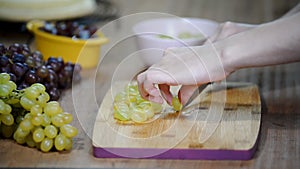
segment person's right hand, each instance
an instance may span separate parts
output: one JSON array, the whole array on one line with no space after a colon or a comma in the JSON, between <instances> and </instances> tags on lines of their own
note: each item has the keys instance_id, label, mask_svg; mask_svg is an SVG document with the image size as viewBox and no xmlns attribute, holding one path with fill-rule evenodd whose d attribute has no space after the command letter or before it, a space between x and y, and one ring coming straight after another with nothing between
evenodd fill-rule
<instances>
[{"instance_id":1,"label":"person's right hand","mask_svg":"<svg viewBox=\"0 0 300 169\"><path fill-rule=\"evenodd\" d=\"M217 49L213 45L206 44L208 45L190 47L174 48L170 48L166 50L164 55L159 63L153 65L146 71L138 75L138 79L139 89L141 96L145 99L156 102L161 103L165 100L171 105L173 95L170 92L170 86L174 86L181 85L181 87L178 94L177 94L180 100L183 105L187 102L190 97L200 84L201 85L213 81L218 81L222 80L230 73L230 69L224 69L221 58Z\"/></svg>"}]
</instances>

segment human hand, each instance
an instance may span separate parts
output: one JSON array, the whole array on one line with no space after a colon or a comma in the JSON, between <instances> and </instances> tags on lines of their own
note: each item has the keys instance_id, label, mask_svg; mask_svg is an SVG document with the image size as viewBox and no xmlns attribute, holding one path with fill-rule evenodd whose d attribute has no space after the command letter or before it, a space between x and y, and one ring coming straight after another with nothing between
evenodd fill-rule
<instances>
[{"instance_id":1,"label":"human hand","mask_svg":"<svg viewBox=\"0 0 300 169\"><path fill-rule=\"evenodd\" d=\"M208 44L203 46L186 47L176 48L170 48L166 50L164 55L159 63L153 65L146 71L138 75L137 79L139 86L139 90L142 97L151 101L161 103L165 100L171 105L173 95L170 92L170 86L174 86L181 85L178 95L180 100L183 105L187 102L190 97L200 84L201 85L213 81L219 81L224 79L230 72L225 70L223 67L222 60L219 50L215 48L212 44Z\"/></svg>"}]
</instances>

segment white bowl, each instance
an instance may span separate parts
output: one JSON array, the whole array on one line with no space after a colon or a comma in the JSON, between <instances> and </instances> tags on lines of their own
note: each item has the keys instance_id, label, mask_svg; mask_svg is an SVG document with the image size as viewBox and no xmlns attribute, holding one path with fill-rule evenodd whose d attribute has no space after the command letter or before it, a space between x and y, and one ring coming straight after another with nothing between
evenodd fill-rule
<instances>
[{"instance_id":1,"label":"white bowl","mask_svg":"<svg viewBox=\"0 0 300 169\"><path fill-rule=\"evenodd\" d=\"M146 64L146 65L150 66L155 63L159 61L163 55L163 51L167 48L171 47L175 47L192 46L202 45L206 39L212 35L216 30L218 26L217 22L210 20L198 18L188 18L170 17L168 18L163 18L153 19L147 20L140 22L133 26L133 31L136 36L136 40L139 50L147 49L142 52L142 58ZM187 35L185 38L179 37L184 34Z\"/></svg>"}]
</instances>

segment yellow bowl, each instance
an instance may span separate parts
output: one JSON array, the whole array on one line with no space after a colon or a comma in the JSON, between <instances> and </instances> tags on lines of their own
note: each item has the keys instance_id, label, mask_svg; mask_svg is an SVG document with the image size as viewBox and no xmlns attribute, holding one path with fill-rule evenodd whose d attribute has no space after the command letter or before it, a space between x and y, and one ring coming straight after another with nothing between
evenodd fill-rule
<instances>
[{"instance_id":1,"label":"yellow bowl","mask_svg":"<svg viewBox=\"0 0 300 169\"><path fill-rule=\"evenodd\" d=\"M96 38L91 38L87 40L77 39L73 39L69 37L54 35L43 31L38 29L44 25L43 21L35 20L27 23L26 28L34 34L36 47L43 55L46 60L51 56L54 57L62 57L65 61L69 61L73 63L78 63L84 68L92 68L97 65L100 58L101 48L102 45L108 42L108 40L102 33L98 31L96 32L97 36Z\"/></svg>"}]
</instances>

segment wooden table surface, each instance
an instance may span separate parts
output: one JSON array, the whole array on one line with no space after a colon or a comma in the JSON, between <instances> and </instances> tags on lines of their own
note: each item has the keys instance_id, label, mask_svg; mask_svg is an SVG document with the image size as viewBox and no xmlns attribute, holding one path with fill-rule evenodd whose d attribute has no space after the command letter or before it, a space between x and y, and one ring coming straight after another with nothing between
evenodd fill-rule
<instances>
[{"instance_id":1,"label":"wooden table surface","mask_svg":"<svg viewBox=\"0 0 300 169\"><path fill-rule=\"evenodd\" d=\"M101 159L93 157L93 153L91 137L91 133L95 117L102 99L109 86L109 82L112 74L118 64L118 60L125 55L128 56L134 49L133 41L129 40L121 44L116 48L105 55L106 60L102 60L101 69L82 70L82 81L78 84L74 85L72 90L65 91L60 102L65 111L73 113L75 117L73 124L79 129L79 134L74 140L73 149L69 152L59 152L43 153L37 150L20 145L11 140L0 140L0 167L46 167L51 168L55 167L72 168L212 168L232 169L237 168L263 168L267 169L296 168L300 166L300 91L300 63L295 63L284 65L259 68L255 68L239 70L228 77L227 81L242 82L252 82L258 85L262 101L262 114L261 129L258 147L253 159L245 161L186 160L166 160L144 159ZM1 32L0 43L9 44L16 42L25 43L28 35L15 33L5 34ZM109 38L114 39L112 29L111 32L106 32ZM126 29L126 25L121 25L122 30ZM109 44L104 50L109 50ZM259 18L254 21L260 21Z\"/></svg>"}]
</instances>

